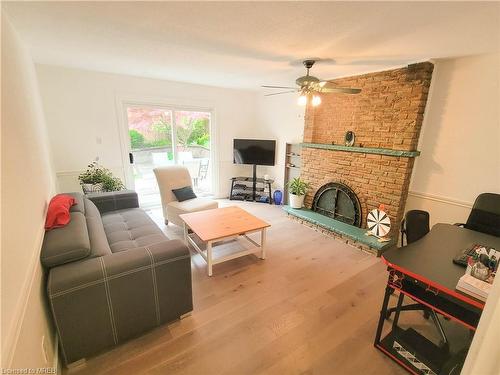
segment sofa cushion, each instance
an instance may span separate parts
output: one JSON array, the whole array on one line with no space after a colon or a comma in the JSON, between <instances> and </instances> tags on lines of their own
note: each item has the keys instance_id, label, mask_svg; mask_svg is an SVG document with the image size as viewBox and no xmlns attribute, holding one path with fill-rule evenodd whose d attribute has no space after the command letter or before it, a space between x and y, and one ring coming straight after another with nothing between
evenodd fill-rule
<instances>
[{"instance_id":1,"label":"sofa cushion","mask_svg":"<svg viewBox=\"0 0 500 375\"><path fill-rule=\"evenodd\" d=\"M64 227L54 229L45 233L41 253L41 261L44 266L49 268L88 257L90 254L90 243L85 216L79 212L71 212L71 221Z\"/></svg>"},{"instance_id":2,"label":"sofa cushion","mask_svg":"<svg viewBox=\"0 0 500 375\"><path fill-rule=\"evenodd\" d=\"M84 198L85 198L83 194L78 192L72 192L70 193L64 193L67 195L72 196L75 200L75 204L70 208L70 212L79 212L85 215Z\"/></svg>"},{"instance_id":3,"label":"sofa cushion","mask_svg":"<svg viewBox=\"0 0 500 375\"><path fill-rule=\"evenodd\" d=\"M135 191L127 190L123 190L121 191L103 192L87 194L87 198L91 200L97 207L101 214L106 212L139 207L138 196Z\"/></svg>"},{"instance_id":4,"label":"sofa cushion","mask_svg":"<svg viewBox=\"0 0 500 375\"><path fill-rule=\"evenodd\" d=\"M109 245L113 253L138 247L151 245L157 243L162 242L168 239L158 226L149 218L145 211L138 209L127 209L110 212L102 215L102 220Z\"/></svg>"},{"instance_id":5,"label":"sofa cushion","mask_svg":"<svg viewBox=\"0 0 500 375\"><path fill-rule=\"evenodd\" d=\"M84 200L85 214L87 226L90 242L91 252L90 257L95 257L107 255L112 253L110 248L104 228L99 210L93 202L86 198Z\"/></svg>"},{"instance_id":6,"label":"sofa cushion","mask_svg":"<svg viewBox=\"0 0 500 375\"><path fill-rule=\"evenodd\" d=\"M192 199L181 202L175 201L168 203L168 207L169 211L172 208L180 214L182 213L195 212L219 207L218 206L218 203L212 199L204 198L197 197L197 198Z\"/></svg>"}]
</instances>

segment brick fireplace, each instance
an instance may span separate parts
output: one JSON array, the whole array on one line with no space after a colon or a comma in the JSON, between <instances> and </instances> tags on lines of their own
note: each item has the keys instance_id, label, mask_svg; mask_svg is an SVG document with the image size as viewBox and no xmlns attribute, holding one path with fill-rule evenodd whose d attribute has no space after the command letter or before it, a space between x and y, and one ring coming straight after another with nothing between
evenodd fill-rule
<instances>
[{"instance_id":1,"label":"brick fireplace","mask_svg":"<svg viewBox=\"0 0 500 375\"><path fill-rule=\"evenodd\" d=\"M357 95L336 94L322 95L322 102L320 106L306 108L301 177L312 185L305 199L306 208L312 208L315 195L319 189L328 184L335 183L345 184L355 193L361 208L361 227L366 228L366 214L383 203L392 223L391 236L396 237L400 221L403 217L414 160L418 155L417 147L433 70L433 66L429 61L398 69L344 78L334 80L338 85L361 88L361 93ZM343 145L346 131L353 131L355 135L355 144L351 147Z\"/></svg>"}]
</instances>

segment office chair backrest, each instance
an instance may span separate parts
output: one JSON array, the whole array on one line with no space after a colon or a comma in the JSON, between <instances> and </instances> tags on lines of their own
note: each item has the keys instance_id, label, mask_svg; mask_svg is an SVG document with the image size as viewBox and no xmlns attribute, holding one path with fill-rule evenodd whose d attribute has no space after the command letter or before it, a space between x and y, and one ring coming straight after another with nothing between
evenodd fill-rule
<instances>
[{"instance_id":1,"label":"office chair backrest","mask_svg":"<svg viewBox=\"0 0 500 375\"><path fill-rule=\"evenodd\" d=\"M476 199L470 214L465 225L465 228L500 237L500 194L490 193L481 193Z\"/></svg>"},{"instance_id":2,"label":"office chair backrest","mask_svg":"<svg viewBox=\"0 0 500 375\"><path fill-rule=\"evenodd\" d=\"M401 233L406 236L407 245L418 240L424 236L429 232L429 213L425 211L419 210L409 210L406 214L402 224Z\"/></svg>"}]
</instances>

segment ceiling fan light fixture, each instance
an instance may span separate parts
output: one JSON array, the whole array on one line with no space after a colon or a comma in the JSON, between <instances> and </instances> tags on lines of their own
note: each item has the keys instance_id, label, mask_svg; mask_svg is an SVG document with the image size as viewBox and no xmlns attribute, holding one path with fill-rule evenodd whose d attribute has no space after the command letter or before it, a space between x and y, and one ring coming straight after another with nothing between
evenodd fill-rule
<instances>
[{"instance_id":1,"label":"ceiling fan light fixture","mask_svg":"<svg viewBox=\"0 0 500 375\"><path fill-rule=\"evenodd\" d=\"M298 97L298 101L297 101L299 105L304 106L307 104L307 96L304 94L302 94Z\"/></svg>"},{"instance_id":2,"label":"ceiling fan light fixture","mask_svg":"<svg viewBox=\"0 0 500 375\"><path fill-rule=\"evenodd\" d=\"M295 82L298 88L286 86L275 86L263 85L264 88L281 89L287 89L288 91L277 92L264 95L266 96L270 96L290 93L295 92L299 92L298 104L302 106L309 104L313 106L317 106L321 104L322 100L320 94L329 94L333 93L346 94L358 94L362 90L358 88L344 87L339 87L332 81L325 81L311 75L309 73L310 68L314 65L315 60L310 59L303 61L303 63L307 70L306 75L297 78Z\"/></svg>"}]
</instances>

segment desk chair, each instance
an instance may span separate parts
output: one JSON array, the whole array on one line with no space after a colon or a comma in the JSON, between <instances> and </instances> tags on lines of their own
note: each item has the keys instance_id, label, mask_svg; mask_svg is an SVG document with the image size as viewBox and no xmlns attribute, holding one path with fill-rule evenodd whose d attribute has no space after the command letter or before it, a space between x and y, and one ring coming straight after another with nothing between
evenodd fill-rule
<instances>
[{"instance_id":1,"label":"desk chair","mask_svg":"<svg viewBox=\"0 0 500 375\"><path fill-rule=\"evenodd\" d=\"M466 223L462 224L454 224L456 225L464 227L468 229L500 237L500 194L492 193L481 193L476 199Z\"/></svg>"},{"instance_id":2,"label":"desk chair","mask_svg":"<svg viewBox=\"0 0 500 375\"><path fill-rule=\"evenodd\" d=\"M409 244L418 240L425 236L430 231L429 222L429 213L421 210L409 210L406 214L401 223L401 245L404 250L404 240L406 237L406 243ZM401 292L399 295L397 306L387 310L386 319L389 319L392 313L395 312L394 326L396 325L401 311L423 311L425 319L431 317L440 335L442 342L442 346L448 346L448 341L442 326L435 311L422 304L418 303L402 306L404 296Z\"/></svg>"},{"instance_id":3,"label":"desk chair","mask_svg":"<svg viewBox=\"0 0 500 375\"><path fill-rule=\"evenodd\" d=\"M401 223L401 246L404 246L404 239L406 236L406 243L408 244L414 242L418 240L424 236L430 231L429 224L429 213L425 211L419 210L411 210L406 213L405 217Z\"/></svg>"}]
</instances>

